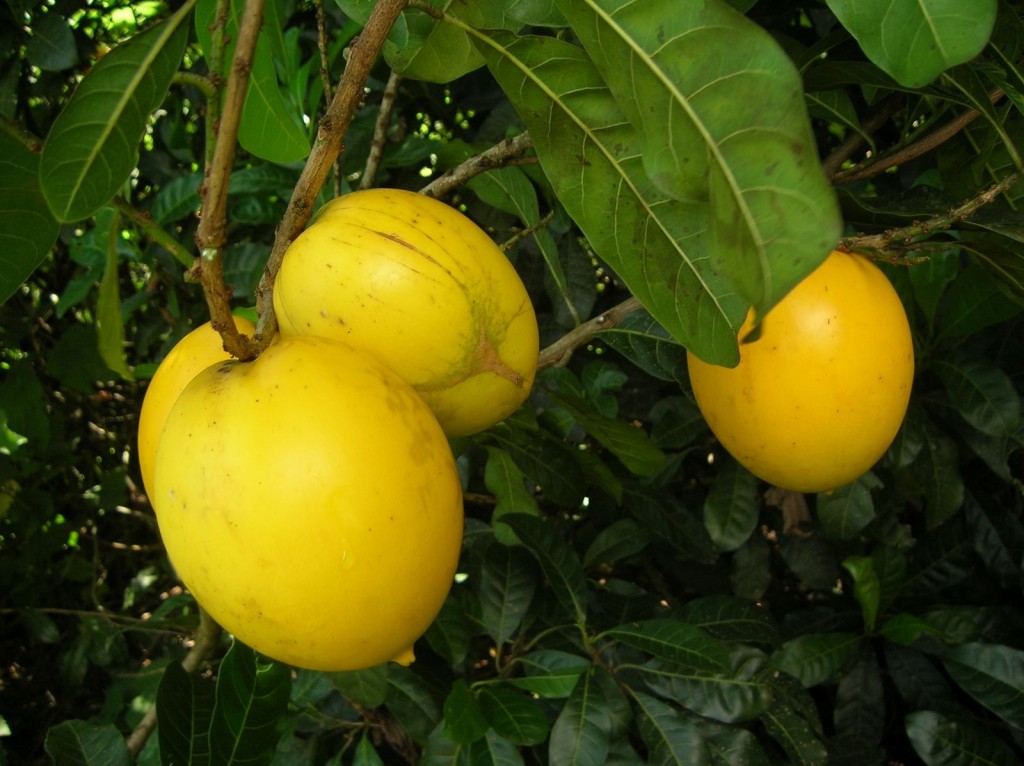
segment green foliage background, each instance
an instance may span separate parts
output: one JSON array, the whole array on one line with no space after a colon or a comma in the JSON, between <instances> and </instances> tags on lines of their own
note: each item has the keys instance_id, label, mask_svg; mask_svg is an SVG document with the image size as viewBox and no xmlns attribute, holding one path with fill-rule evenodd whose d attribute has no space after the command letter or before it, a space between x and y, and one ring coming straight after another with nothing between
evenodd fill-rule
<instances>
[{"instance_id":1,"label":"green foliage background","mask_svg":"<svg viewBox=\"0 0 1024 766\"><path fill-rule=\"evenodd\" d=\"M455 446L466 493L466 534L458 578L438 619L417 646L417 663L342 673L295 672L221 636L198 674L180 667L199 626L196 604L176 580L140 482L133 434L146 381L174 342L210 315L190 274L203 176L212 143L211 25L217 3L4 0L0 15L0 537L0 763L527 764L1018 764L1024 756L1024 656L1021 375L1024 370L1021 149L1024 114L1024 4L1007 0L645 0L438 0L404 11L384 46L322 201L361 184L389 76L401 75L374 185L418 189L452 171L459 181L444 196L502 241L533 296L545 346L582 334L584 341L565 365L546 367L529 402L509 420ZM913 321L918 368L910 411L897 440L869 475L828 495L801 496L766 488L717 446L696 408L686 379L685 348L716 362L736 360L736 328L749 306L766 311L841 239L879 254ZM224 269L236 311L252 311L257 283L324 109L322 67L335 85L373 2L268 0L231 173ZM528 131L529 139L486 172L469 175L462 163ZM633 295L644 305L603 329L586 320L615 313ZM156 703L159 727L149 739L130 735ZM233 34L241 3L225 16Z\"/></svg>"}]
</instances>

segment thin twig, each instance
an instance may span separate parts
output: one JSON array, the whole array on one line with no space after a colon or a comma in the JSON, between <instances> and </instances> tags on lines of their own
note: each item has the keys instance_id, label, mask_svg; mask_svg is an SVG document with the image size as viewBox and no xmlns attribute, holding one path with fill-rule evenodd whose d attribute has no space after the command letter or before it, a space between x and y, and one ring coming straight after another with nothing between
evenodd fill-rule
<instances>
[{"instance_id":1,"label":"thin twig","mask_svg":"<svg viewBox=\"0 0 1024 766\"><path fill-rule=\"evenodd\" d=\"M368 189L374 185L386 143L392 115L397 97L401 76L392 70L384 90L366 164L360 183L360 189Z\"/></svg>"},{"instance_id":2,"label":"thin twig","mask_svg":"<svg viewBox=\"0 0 1024 766\"><path fill-rule=\"evenodd\" d=\"M196 237L201 259L196 264L197 275L202 285L210 313L212 326L221 334L227 352L240 359L251 359L255 353L249 338L238 331L231 314L231 292L224 280L222 254L226 234L228 185L235 154L238 130L252 66L253 54L262 23L264 0L246 0L231 68L225 91L224 104L211 163L206 169L205 182L201 190L202 210Z\"/></svg>"},{"instance_id":3,"label":"thin twig","mask_svg":"<svg viewBox=\"0 0 1024 766\"><path fill-rule=\"evenodd\" d=\"M532 141L527 131L506 139L448 171L421 189L420 193L437 198L444 196L474 176L489 170L502 167L532 148Z\"/></svg>"},{"instance_id":4,"label":"thin twig","mask_svg":"<svg viewBox=\"0 0 1024 766\"><path fill-rule=\"evenodd\" d=\"M154 221L148 214L137 209L121 196L116 196L113 201L116 208L120 213L132 221L146 237L169 252L179 263L188 268L194 266L194 258L192 252L172 237L164 228Z\"/></svg>"},{"instance_id":5,"label":"thin twig","mask_svg":"<svg viewBox=\"0 0 1024 766\"><path fill-rule=\"evenodd\" d=\"M866 136L871 136L888 122L904 102L905 98L903 94L896 94L888 99L874 112L868 116L860 127L860 131L852 131L849 136L834 149L822 163L826 176L830 178L840 171L841 167L866 140Z\"/></svg>"},{"instance_id":6,"label":"thin twig","mask_svg":"<svg viewBox=\"0 0 1024 766\"><path fill-rule=\"evenodd\" d=\"M597 316L590 319L567 333L541 351L538 364L538 370L553 366L560 367L567 364L576 348L590 340L598 334L619 324L627 315L643 308L641 302L632 296Z\"/></svg>"},{"instance_id":7,"label":"thin twig","mask_svg":"<svg viewBox=\"0 0 1024 766\"><path fill-rule=\"evenodd\" d=\"M924 155L954 137L982 114L979 110L971 109L958 115L947 123L915 142L893 153L833 174L832 178L833 184L846 184L872 177ZM990 95L993 103L999 100L1004 93L1000 90L995 90Z\"/></svg>"},{"instance_id":8,"label":"thin twig","mask_svg":"<svg viewBox=\"0 0 1024 766\"><path fill-rule=\"evenodd\" d=\"M507 252L519 242L523 240L549 225L554 217L554 211L552 210L535 223L515 232L513 236L500 244L501 251Z\"/></svg>"},{"instance_id":9,"label":"thin twig","mask_svg":"<svg viewBox=\"0 0 1024 766\"><path fill-rule=\"evenodd\" d=\"M220 627L205 610L200 609L200 619L194 643L182 661L182 667L189 673L195 672L213 652L217 645L221 634ZM155 703L147 712L145 716L126 739L126 744L130 754L134 757L138 755L157 726L157 712Z\"/></svg>"},{"instance_id":10,"label":"thin twig","mask_svg":"<svg viewBox=\"0 0 1024 766\"><path fill-rule=\"evenodd\" d=\"M40 153L43 148L43 141L25 129L12 119L0 117L0 131L6 133L17 140L27 148L36 153Z\"/></svg>"},{"instance_id":11,"label":"thin twig","mask_svg":"<svg viewBox=\"0 0 1024 766\"><path fill-rule=\"evenodd\" d=\"M845 238L839 242L841 249L855 252L882 253L940 231L944 231L968 219L984 206L990 204L1024 178L1024 171L1017 171L1010 174L977 195L945 213L922 221L874 235L861 235Z\"/></svg>"},{"instance_id":12,"label":"thin twig","mask_svg":"<svg viewBox=\"0 0 1024 766\"><path fill-rule=\"evenodd\" d=\"M271 342L277 326L272 303L273 284L288 246L301 232L311 216L314 202L343 146L344 135L363 97L363 89L383 43L398 16L406 6L406 0L378 0L362 32L352 45L343 77L326 113L320 121L316 141L293 192L284 216L276 232L274 244L257 291L257 307L260 313L256 334L257 347L260 351Z\"/></svg>"},{"instance_id":13,"label":"thin twig","mask_svg":"<svg viewBox=\"0 0 1024 766\"><path fill-rule=\"evenodd\" d=\"M326 17L323 0L316 0L317 43L320 65L320 75L323 92L324 103L330 103L333 96L333 87L331 81L329 47L328 43ZM341 175L340 162L336 159L332 166L333 174L334 197L340 196L341 191Z\"/></svg>"}]
</instances>

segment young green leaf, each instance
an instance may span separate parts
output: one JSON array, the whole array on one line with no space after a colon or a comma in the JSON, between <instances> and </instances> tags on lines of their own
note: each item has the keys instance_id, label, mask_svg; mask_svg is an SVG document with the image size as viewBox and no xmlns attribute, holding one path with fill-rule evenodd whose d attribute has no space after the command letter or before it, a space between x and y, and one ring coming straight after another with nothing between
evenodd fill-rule
<instances>
[{"instance_id":1,"label":"young green leaf","mask_svg":"<svg viewBox=\"0 0 1024 766\"><path fill-rule=\"evenodd\" d=\"M171 79L181 60L188 37L187 19L195 0L190 0L168 19L119 45L98 61L79 85L71 99L50 129L40 162L40 179L43 193L51 210L58 221L75 221L87 218L111 199L135 167L139 146L151 114L166 96Z\"/></svg>"},{"instance_id":2,"label":"young green leaf","mask_svg":"<svg viewBox=\"0 0 1024 766\"><path fill-rule=\"evenodd\" d=\"M506 683L526 690L541 697L556 699L570 696L581 675L591 667L592 663L588 658L558 650L539 650L520 657L517 664L525 671L522 677L513 677L506 679Z\"/></svg>"},{"instance_id":3,"label":"young green leaf","mask_svg":"<svg viewBox=\"0 0 1024 766\"><path fill-rule=\"evenodd\" d=\"M647 174L664 193L689 205L710 207L709 253L743 298L762 315L829 255L840 235L841 220L835 195L821 168L805 105L801 80L791 60L768 32L720 1L680 4L672 0L638 3L623 0L560 1L558 5L576 31L620 107L640 135L640 149Z\"/></svg>"},{"instance_id":4,"label":"young green leaf","mask_svg":"<svg viewBox=\"0 0 1024 766\"><path fill-rule=\"evenodd\" d=\"M843 561L843 568L849 572L854 582L854 595L861 607L865 627L868 632L873 632L876 624L881 598L881 586L879 577L874 567L874 559L869 556L851 556Z\"/></svg>"},{"instance_id":5,"label":"young green leaf","mask_svg":"<svg viewBox=\"0 0 1024 766\"><path fill-rule=\"evenodd\" d=\"M826 0L829 6L843 25L857 39L866 56L907 88L922 88L948 68L968 61L979 54L989 39L996 18L997 0L977 0L968 6L957 0Z\"/></svg>"},{"instance_id":6,"label":"young green leaf","mask_svg":"<svg viewBox=\"0 0 1024 766\"><path fill-rule=\"evenodd\" d=\"M287 666L260 657L250 648L235 639L220 665L210 730L211 760L229 766L269 763L273 756L274 746L278 738L277 721L287 706L290 693L291 675Z\"/></svg>"},{"instance_id":7,"label":"young green leaf","mask_svg":"<svg viewBox=\"0 0 1024 766\"><path fill-rule=\"evenodd\" d=\"M0 306L7 300L40 264L58 238L59 226L48 208L39 184L39 156L6 132L0 132Z\"/></svg>"},{"instance_id":8,"label":"young green leaf","mask_svg":"<svg viewBox=\"0 0 1024 766\"><path fill-rule=\"evenodd\" d=\"M158 688L156 702L158 728L157 733L164 763L179 763L203 766L210 763L210 751L209 732L214 707L215 685L188 672L177 662L172 662L165 669Z\"/></svg>"}]
</instances>

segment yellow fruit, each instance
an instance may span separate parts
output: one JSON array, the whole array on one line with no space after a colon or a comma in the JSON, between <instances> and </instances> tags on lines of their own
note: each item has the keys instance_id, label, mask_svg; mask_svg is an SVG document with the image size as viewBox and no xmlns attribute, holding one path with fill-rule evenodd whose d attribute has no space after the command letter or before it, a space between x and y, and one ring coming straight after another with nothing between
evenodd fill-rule
<instances>
[{"instance_id":1,"label":"yellow fruit","mask_svg":"<svg viewBox=\"0 0 1024 766\"><path fill-rule=\"evenodd\" d=\"M753 474L780 487L801 492L828 491L849 484L871 468L891 444L904 418L915 368L911 333L904 307L886 276L866 258L836 251L764 316L759 337L751 342L741 342L752 325L750 315L740 331L740 362L736 368L717 367L688 354L689 376L699 408L722 446Z\"/></svg>"},{"instance_id":2,"label":"yellow fruit","mask_svg":"<svg viewBox=\"0 0 1024 766\"><path fill-rule=\"evenodd\" d=\"M462 526L461 484L448 442L429 409L407 384L373 358L327 338L295 337L281 339L252 362L229 361L206 369L182 393L171 412L157 451L154 506L167 552L180 578L214 619L237 638L267 656L298 667L319 670L360 669L390 660L412 662L412 645L436 617L452 583L461 546Z\"/></svg>"},{"instance_id":3,"label":"yellow fruit","mask_svg":"<svg viewBox=\"0 0 1024 766\"><path fill-rule=\"evenodd\" d=\"M221 335L207 322L189 333L177 342L158 367L147 388L139 416L138 433L138 453L143 484L147 494L151 494L153 487L153 469L158 441L168 413L181 392L197 374L213 363L229 359L230 355L224 350ZM235 325L242 334L252 335L256 326L246 318L234 317Z\"/></svg>"},{"instance_id":4,"label":"yellow fruit","mask_svg":"<svg viewBox=\"0 0 1024 766\"><path fill-rule=\"evenodd\" d=\"M376 355L421 393L449 436L463 436L483 430L514 412L530 393L538 361L538 332L536 318L528 294L513 266L485 232L451 206L425 196L401 190L375 189L350 193L324 206L311 226L289 247L275 282L273 301L282 335L313 335L339 339Z\"/></svg>"}]
</instances>

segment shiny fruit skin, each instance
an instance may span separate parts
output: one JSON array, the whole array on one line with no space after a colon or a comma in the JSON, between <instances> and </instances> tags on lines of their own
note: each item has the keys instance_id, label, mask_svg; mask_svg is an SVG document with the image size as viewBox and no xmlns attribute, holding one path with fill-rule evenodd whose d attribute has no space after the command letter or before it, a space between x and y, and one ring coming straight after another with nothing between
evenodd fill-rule
<instances>
[{"instance_id":1,"label":"shiny fruit skin","mask_svg":"<svg viewBox=\"0 0 1024 766\"><path fill-rule=\"evenodd\" d=\"M182 581L214 619L237 638L267 656L298 667L319 670L356 670L390 660L412 662L412 644L434 620L452 584L461 546L463 520L460 481L448 442L423 400L394 373L369 356L326 338L283 338L251 362L228 361L208 368L189 384L173 407L158 448L154 506L168 555Z\"/></svg>"},{"instance_id":2,"label":"shiny fruit skin","mask_svg":"<svg viewBox=\"0 0 1024 766\"><path fill-rule=\"evenodd\" d=\"M907 409L914 373L914 352L910 327L901 300L884 274L865 257L836 251L765 315L757 340L741 342L751 327L751 315L740 330L740 363L734 368L712 365L688 354L689 377L699 408L722 446L753 474L781 488L802 492L825 492L849 484L870 469L885 452L897 433Z\"/></svg>"},{"instance_id":3,"label":"shiny fruit skin","mask_svg":"<svg viewBox=\"0 0 1024 766\"><path fill-rule=\"evenodd\" d=\"M311 225L288 249L275 282L273 300L281 334L332 337L375 354L420 392L449 436L463 436L482 431L511 414L528 397L536 371L539 350L537 322L527 291L511 263L485 232L451 206L408 190L374 189L350 193L324 206Z\"/></svg>"},{"instance_id":4,"label":"shiny fruit skin","mask_svg":"<svg viewBox=\"0 0 1024 766\"><path fill-rule=\"evenodd\" d=\"M224 350L221 335L208 322L193 330L180 339L161 362L147 387L140 413L137 435L140 470L146 494L151 494L153 487L153 472L158 441L168 414L176 399L193 378L211 364L231 358L229 353ZM232 317L240 333L251 335L255 332L255 326L250 320L240 317Z\"/></svg>"}]
</instances>

